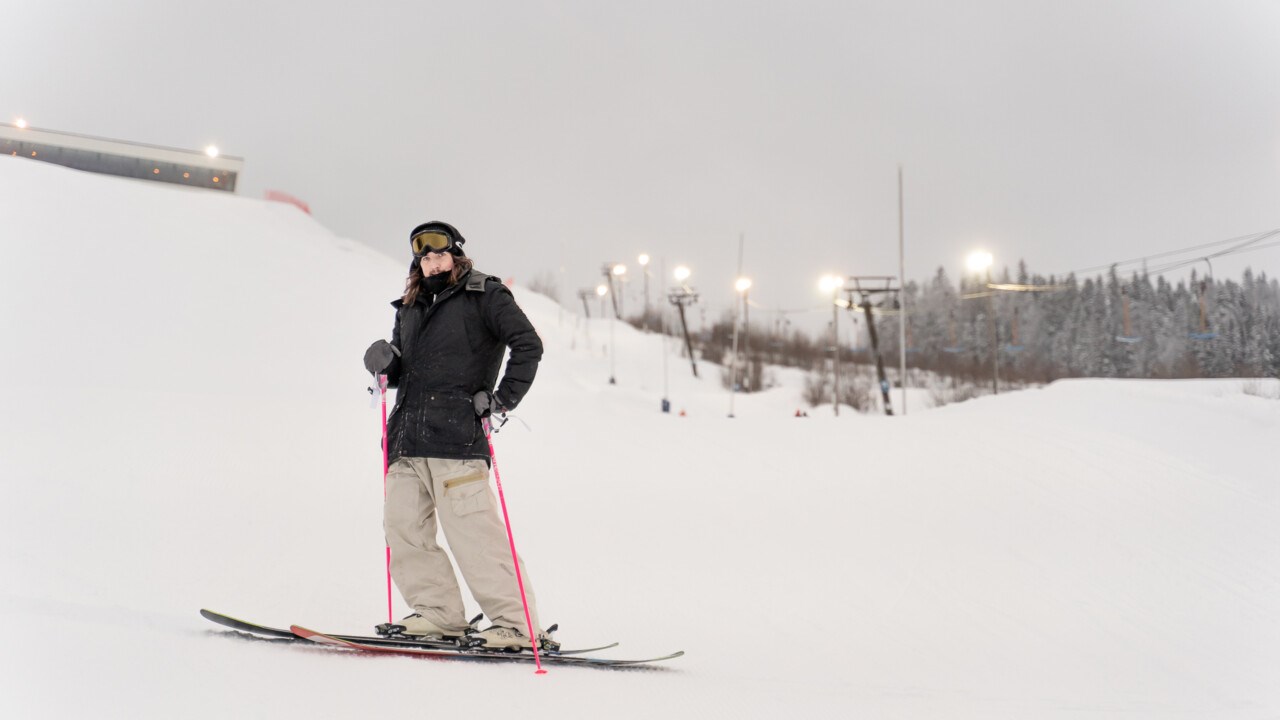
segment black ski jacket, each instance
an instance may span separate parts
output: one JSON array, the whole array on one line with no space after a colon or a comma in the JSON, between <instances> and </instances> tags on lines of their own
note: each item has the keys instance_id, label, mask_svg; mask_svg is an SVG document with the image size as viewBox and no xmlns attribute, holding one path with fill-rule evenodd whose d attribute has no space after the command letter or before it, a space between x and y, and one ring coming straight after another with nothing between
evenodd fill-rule
<instances>
[{"instance_id":1,"label":"black ski jacket","mask_svg":"<svg viewBox=\"0 0 1280 720\"><path fill-rule=\"evenodd\" d=\"M388 455L391 462L400 457L473 458L490 459L487 442L473 406L473 395L480 390L493 390L507 347L511 356L495 393L504 408L515 409L530 387L543 351L542 341L512 295L498 279L473 270L432 298L424 290L411 307L398 300L391 304L397 311L392 343L401 353L386 370L389 386L398 389L395 405L388 422Z\"/></svg>"}]
</instances>

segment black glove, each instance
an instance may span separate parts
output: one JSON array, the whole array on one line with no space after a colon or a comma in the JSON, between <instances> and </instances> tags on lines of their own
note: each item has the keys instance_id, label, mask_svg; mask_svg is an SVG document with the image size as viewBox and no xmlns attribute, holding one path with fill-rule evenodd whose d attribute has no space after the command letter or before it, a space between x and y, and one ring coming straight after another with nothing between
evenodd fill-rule
<instances>
[{"instance_id":1,"label":"black glove","mask_svg":"<svg viewBox=\"0 0 1280 720\"><path fill-rule=\"evenodd\" d=\"M489 417L490 415L495 413L502 414L506 413L507 409L498 397L491 393L485 390L477 391L473 396L473 405L477 416L481 418Z\"/></svg>"},{"instance_id":2,"label":"black glove","mask_svg":"<svg viewBox=\"0 0 1280 720\"><path fill-rule=\"evenodd\" d=\"M364 356L364 365L370 373L376 375L381 373L387 369L399 353L395 347L385 340L379 339L370 346Z\"/></svg>"}]
</instances>

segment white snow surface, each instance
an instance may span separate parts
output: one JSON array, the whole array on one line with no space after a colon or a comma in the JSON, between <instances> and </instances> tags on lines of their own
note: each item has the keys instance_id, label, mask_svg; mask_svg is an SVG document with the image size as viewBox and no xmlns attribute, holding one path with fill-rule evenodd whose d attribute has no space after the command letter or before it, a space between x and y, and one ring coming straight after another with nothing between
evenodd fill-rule
<instances>
[{"instance_id":1,"label":"white snow surface","mask_svg":"<svg viewBox=\"0 0 1280 720\"><path fill-rule=\"evenodd\" d=\"M567 647L621 640L606 656L639 658L682 648L688 654L655 670L614 671L455 662L248 641L201 619L202 606L270 625L364 634L385 618L379 411L371 409L361 357L368 342L388 335L407 264L335 236L293 206L96 175L0 156L0 659L0 718L479 717L1275 718L1280 712L1280 495L1275 451L1280 401L1245 393L1243 381L1072 381L892 418L818 409L797 420L802 375L778 370L783 387L737 400L733 420L714 365L695 381L674 343L667 344L673 414L662 414L664 344L659 336L617 326L617 385L609 385L608 324L597 319L586 329L551 301L515 285L515 295L543 336L547 351L529 396L494 442L514 529L547 621L559 621ZM528 272L483 256L484 238L474 238L479 269L505 277Z\"/></svg>"}]
</instances>

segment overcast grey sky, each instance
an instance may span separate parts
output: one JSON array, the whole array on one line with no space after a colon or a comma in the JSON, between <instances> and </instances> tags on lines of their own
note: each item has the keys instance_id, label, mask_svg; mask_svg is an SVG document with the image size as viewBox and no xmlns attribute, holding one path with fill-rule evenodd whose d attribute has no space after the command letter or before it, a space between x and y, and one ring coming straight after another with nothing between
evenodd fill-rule
<instances>
[{"instance_id":1,"label":"overcast grey sky","mask_svg":"<svg viewBox=\"0 0 1280 720\"><path fill-rule=\"evenodd\" d=\"M905 167L907 277L923 280L943 264L954 277L971 247L986 246L1003 265L1025 258L1034 272L1059 272L1280 227L1280 3L1271 1L696 2L316 2L132 0L1 0L7 31L0 47L0 120L26 117L33 126L192 148L212 142L246 159L241 194L283 189L309 201L316 217L337 233L364 241L408 261L406 231L425 219L445 219L460 227L481 270L522 279L563 267L569 290L594 286L603 260L633 261L640 252L690 265L713 313L730 305L739 232L746 235L746 272L755 278L752 300L767 308L821 307L815 282L822 273L897 274L897 166ZM1280 247L1215 262L1218 275L1236 277L1246 265L1280 275Z\"/></svg>"}]
</instances>

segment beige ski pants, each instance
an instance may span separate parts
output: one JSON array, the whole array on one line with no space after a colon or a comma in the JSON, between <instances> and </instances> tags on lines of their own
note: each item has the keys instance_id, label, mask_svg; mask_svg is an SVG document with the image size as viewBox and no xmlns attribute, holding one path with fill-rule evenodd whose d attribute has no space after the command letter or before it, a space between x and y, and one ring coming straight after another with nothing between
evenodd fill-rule
<instances>
[{"instance_id":1,"label":"beige ski pants","mask_svg":"<svg viewBox=\"0 0 1280 720\"><path fill-rule=\"evenodd\" d=\"M391 574L406 603L422 616L445 630L462 631L466 626L465 609L454 570L447 555L437 542L437 518L443 527L448 545L474 598L492 624L528 632L507 534L488 480L488 464L482 459L399 458L392 463L387 474L384 510L384 528L391 553ZM535 632L541 631L530 579L521 558L521 572Z\"/></svg>"}]
</instances>

